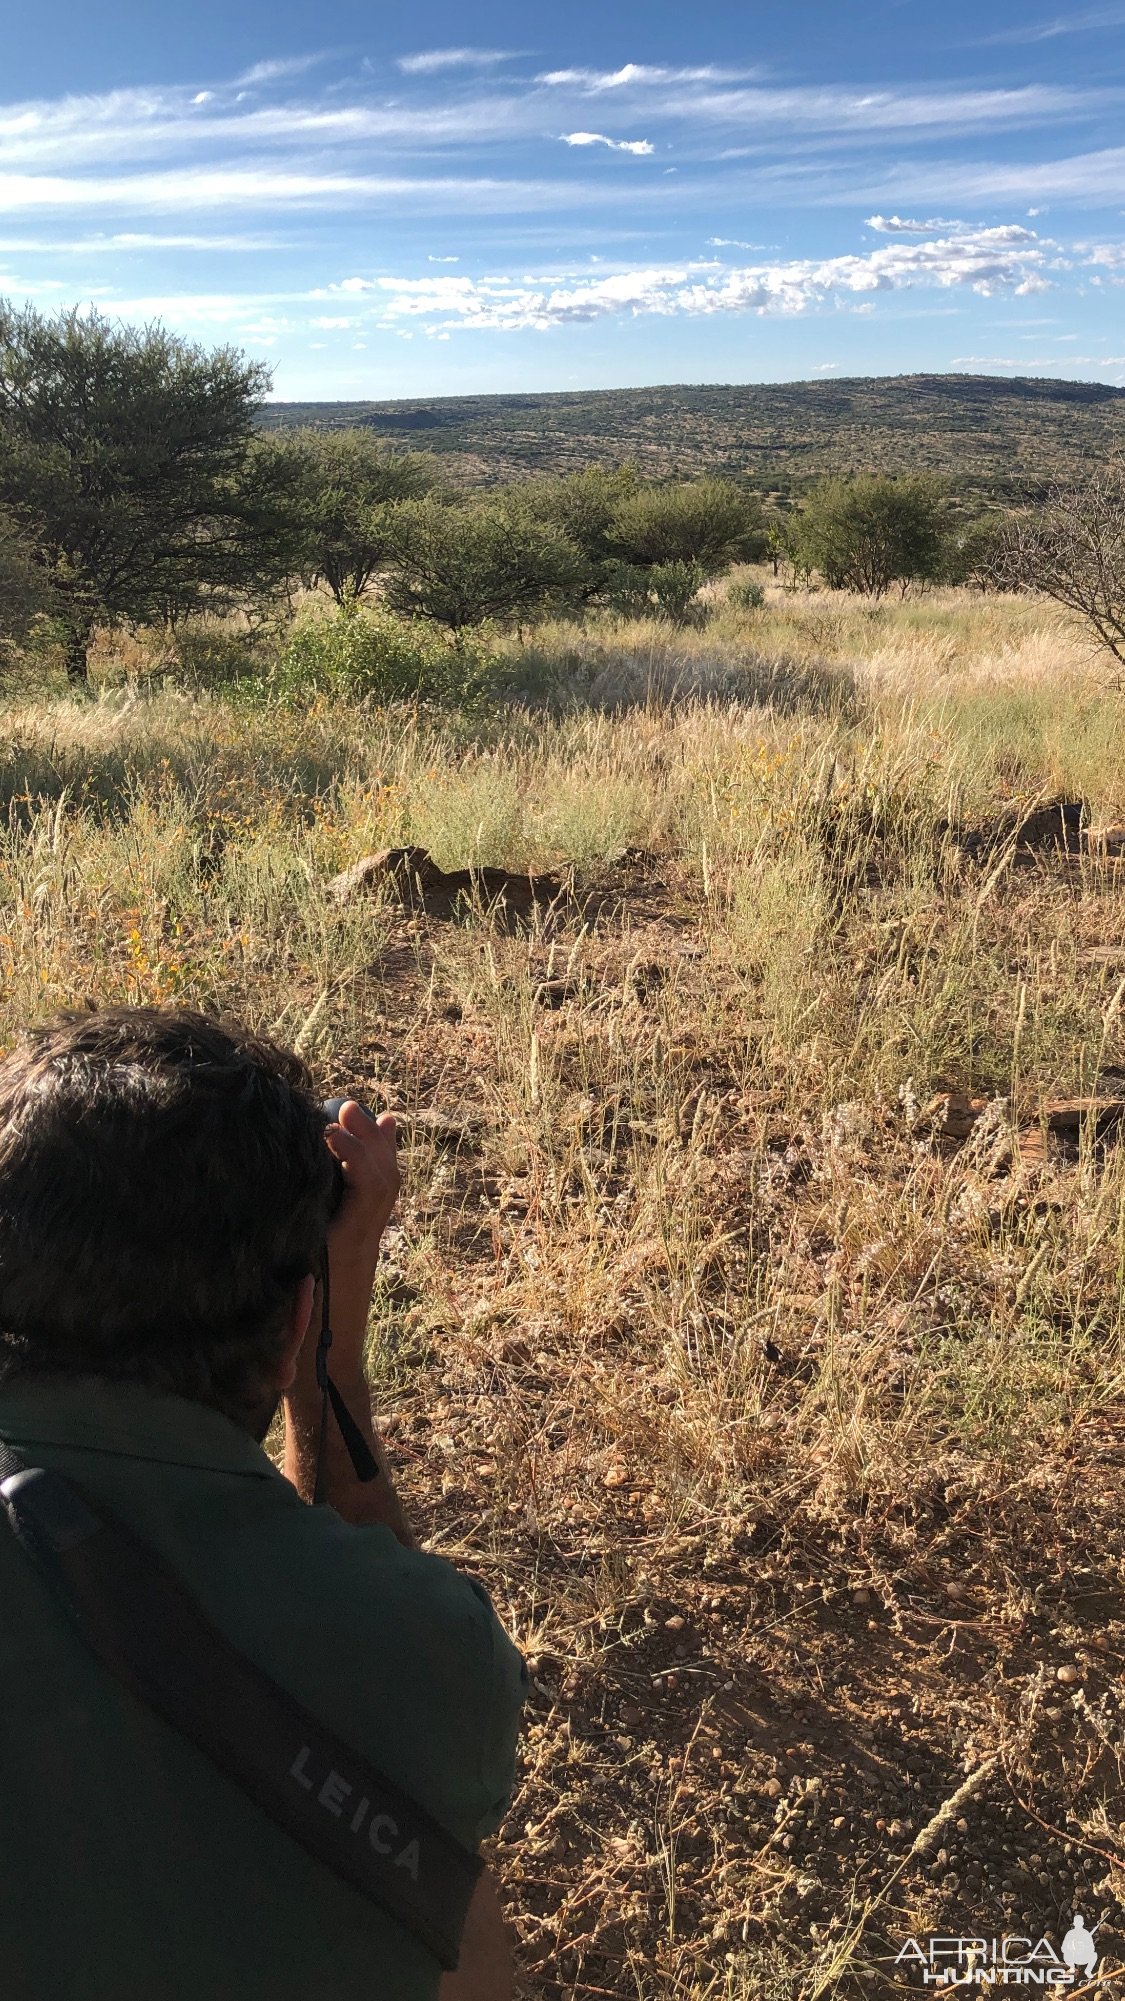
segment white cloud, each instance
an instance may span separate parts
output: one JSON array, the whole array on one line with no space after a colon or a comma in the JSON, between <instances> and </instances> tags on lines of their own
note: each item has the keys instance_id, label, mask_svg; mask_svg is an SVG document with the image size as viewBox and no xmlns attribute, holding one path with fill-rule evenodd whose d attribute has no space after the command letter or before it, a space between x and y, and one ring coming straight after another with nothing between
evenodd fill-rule
<instances>
[{"instance_id":1,"label":"white cloud","mask_svg":"<svg viewBox=\"0 0 1125 2001\"><path fill-rule=\"evenodd\" d=\"M816 373L830 373L838 370L840 366L839 362L832 361L816 365L813 372Z\"/></svg>"},{"instance_id":2,"label":"white cloud","mask_svg":"<svg viewBox=\"0 0 1125 2001\"><path fill-rule=\"evenodd\" d=\"M427 261L436 264L457 264L460 260L459 255L440 255L428 254Z\"/></svg>"},{"instance_id":3,"label":"white cloud","mask_svg":"<svg viewBox=\"0 0 1125 2001\"><path fill-rule=\"evenodd\" d=\"M453 47L420 52L398 58L397 66L403 73L426 75L457 68L487 68L514 59L515 51L488 50L469 47Z\"/></svg>"},{"instance_id":4,"label":"white cloud","mask_svg":"<svg viewBox=\"0 0 1125 2001\"><path fill-rule=\"evenodd\" d=\"M925 287L968 289L985 296L1004 291L1021 296L1047 288L1045 248L1031 232L1009 225L928 241L894 241L870 253L727 268L712 276L690 266L646 268L560 282L531 283L513 278L378 279L374 284L385 295L380 310L388 324L399 318L425 318L455 327L498 330L547 329L616 316L699 316L731 313L798 314L820 305L865 300L865 295Z\"/></svg>"},{"instance_id":5,"label":"white cloud","mask_svg":"<svg viewBox=\"0 0 1125 2001\"><path fill-rule=\"evenodd\" d=\"M300 56L265 59L254 64L235 78L234 83L241 86L251 86L280 80L303 73L327 60L327 52L318 52Z\"/></svg>"},{"instance_id":6,"label":"white cloud","mask_svg":"<svg viewBox=\"0 0 1125 2001\"><path fill-rule=\"evenodd\" d=\"M214 93L207 90L201 90L194 95L191 100L193 105L200 106L212 101Z\"/></svg>"},{"instance_id":7,"label":"white cloud","mask_svg":"<svg viewBox=\"0 0 1125 2001\"><path fill-rule=\"evenodd\" d=\"M354 321L347 317L315 316L309 324L320 330L344 330L351 329L354 325Z\"/></svg>"},{"instance_id":8,"label":"white cloud","mask_svg":"<svg viewBox=\"0 0 1125 2001\"><path fill-rule=\"evenodd\" d=\"M655 149L651 142L644 140L629 141L625 140L619 141L599 133L578 131L573 133L560 135L564 142L570 147L585 147L595 145L601 145L613 150L640 156L651 155Z\"/></svg>"},{"instance_id":9,"label":"white cloud","mask_svg":"<svg viewBox=\"0 0 1125 2001\"><path fill-rule=\"evenodd\" d=\"M734 82L754 73L750 71L731 71L708 66L692 68L675 68L629 63L612 72L600 72L585 68L570 68L540 74L535 81L553 87L577 86L589 92L598 92L626 87L690 83Z\"/></svg>"},{"instance_id":10,"label":"white cloud","mask_svg":"<svg viewBox=\"0 0 1125 2001\"><path fill-rule=\"evenodd\" d=\"M959 221L941 218L915 219L875 214L866 218L866 226L882 234L895 235L926 235L938 231L948 234L961 231L972 226Z\"/></svg>"},{"instance_id":11,"label":"white cloud","mask_svg":"<svg viewBox=\"0 0 1125 2001\"><path fill-rule=\"evenodd\" d=\"M759 250L770 246L756 242L717 236L707 238L707 244L711 247L730 247L751 250Z\"/></svg>"}]
</instances>

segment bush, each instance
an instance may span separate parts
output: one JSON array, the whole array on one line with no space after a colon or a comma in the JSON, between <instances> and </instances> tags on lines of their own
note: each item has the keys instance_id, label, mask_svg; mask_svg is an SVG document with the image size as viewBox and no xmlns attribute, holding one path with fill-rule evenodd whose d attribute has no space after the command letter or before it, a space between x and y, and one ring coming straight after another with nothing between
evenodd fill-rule
<instances>
[{"instance_id":1,"label":"bush","mask_svg":"<svg viewBox=\"0 0 1125 2001\"><path fill-rule=\"evenodd\" d=\"M317 610L298 615L270 676L270 688L284 700L308 700L318 694L342 695L385 703L415 700L457 702L478 691L487 665L482 654L463 647L454 649L431 628L405 622L384 609L360 608L353 598L328 616Z\"/></svg>"},{"instance_id":2,"label":"bush","mask_svg":"<svg viewBox=\"0 0 1125 2001\"><path fill-rule=\"evenodd\" d=\"M698 601L698 594L708 578L701 564L682 561L670 561L647 567L635 564L619 563L607 566L602 581L602 596L611 609L624 618L664 617L677 624L701 622L706 610Z\"/></svg>"},{"instance_id":3,"label":"bush","mask_svg":"<svg viewBox=\"0 0 1125 2001\"><path fill-rule=\"evenodd\" d=\"M585 581L588 567L579 550L556 526L524 517L499 503L487 506L447 505L429 499L405 502L394 511L391 528L392 568L386 587L387 603L400 614L445 626L455 635L487 621L513 625L574 601Z\"/></svg>"},{"instance_id":4,"label":"bush","mask_svg":"<svg viewBox=\"0 0 1125 2001\"><path fill-rule=\"evenodd\" d=\"M941 482L925 475L897 479L868 475L851 480L832 479L815 488L792 528L795 563L819 570L830 588L847 589L880 599L896 582L904 590L911 581L936 581L944 576L947 559L946 494Z\"/></svg>"},{"instance_id":5,"label":"bush","mask_svg":"<svg viewBox=\"0 0 1125 2001\"><path fill-rule=\"evenodd\" d=\"M764 552L765 540L760 507L756 497L730 480L702 479L674 486L643 488L621 501L613 517L611 539L623 561L650 568L675 563L698 565L706 577L715 577L736 561L752 559Z\"/></svg>"},{"instance_id":6,"label":"bush","mask_svg":"<svg viewBox=\"0 0 1125 2001\"><path fill-rule=\"evenodd\" d=\"M736 610L754 611L763 609L766 601L763 586L752 579L743 579L732 584L726 594L726 603Z\"/></svg>"},{"instance_id":7,"label":"bush","mask_svg":"<svg viewBox=\"0 0 1125 2001\"><path fill-rule=\"evenodd\" d=\"M701 563L677 559L653 566L648 575L656 613L678 624L685 624L694 620L701 622L706 613L698 601L699 593L707 579L707 572Z\"/></svg>"}]
</instances>

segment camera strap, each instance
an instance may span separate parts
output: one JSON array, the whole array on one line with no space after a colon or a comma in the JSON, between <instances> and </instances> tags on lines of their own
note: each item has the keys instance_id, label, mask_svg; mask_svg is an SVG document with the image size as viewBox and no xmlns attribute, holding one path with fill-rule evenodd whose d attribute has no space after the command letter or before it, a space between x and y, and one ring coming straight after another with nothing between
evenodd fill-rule
<instances>
[{"instance_id":1,"label":"camera strap","mask_svg":"<svg viewBox=\"0 0 1125 2001\"><path fill-rule=\"evenodd\" d=\"M0 1496L17 1539L95 1657L132 1693L186 1738L312 1856L400 1923L448 1971L456 1967L464 1922L482 1864L395 1782L355 1752L223 1636L157 1552L56 1472L28 1465L6 1441L0 1440Z\"/></svg>"},{"instance_id":2,"label":"camera strap","mask_svg":"<svg viewBox=\"0 0 1125 2001\"><path fill-rule=\"evenodd\" d=\"M313 1500L318 1503L324 1499L327 1469L326 1460L329 1406L334 1414L357 1478L361 1482L370 1482L379 1476L379 1466L367 1442L328 1372L328 1355L333 1339L330 1318L330 1285L328 1252L325 1244L321 1258L321 1326L315 1356L316 1378L322 1396L321 1417Z\"/></svg>"}]
</instances>

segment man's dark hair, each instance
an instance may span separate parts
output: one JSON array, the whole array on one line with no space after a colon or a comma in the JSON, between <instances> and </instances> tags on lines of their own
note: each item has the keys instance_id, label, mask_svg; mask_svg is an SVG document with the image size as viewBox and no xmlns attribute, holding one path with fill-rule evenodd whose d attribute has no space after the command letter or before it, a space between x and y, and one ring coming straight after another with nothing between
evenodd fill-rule
<instances>
[{"instance_id":1,"label":"man's dark hair","mask_svg":"<svg viewBox=\"0 0 1125 2001\"><path fill-rule=\"evenodd\" d=\"M277 1356L294 1287L318 1265L334 1195L333 1167L307 1069L298 1057L238 1027L186 1011L115 1008L64 1017L30 1032L0 1064L0 1380L13 1374L61 1372L136 1382L244 1417L264 1396L264 1374Z\"/></svg>"}]
</instances>

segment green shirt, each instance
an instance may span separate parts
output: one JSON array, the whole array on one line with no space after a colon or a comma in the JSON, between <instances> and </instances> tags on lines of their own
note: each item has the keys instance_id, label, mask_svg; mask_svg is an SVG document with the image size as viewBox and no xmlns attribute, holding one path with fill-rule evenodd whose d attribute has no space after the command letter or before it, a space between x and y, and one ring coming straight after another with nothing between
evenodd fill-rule
<instances>
[{"instance_id":1,"label":"green shirt","mask_svg":"<svg viewBox=\"0 0 1125 2001\"><path fill-rule=\"evenodd\" d=\"M0 1516L0 1992L6 2001L365 2001L434 2001L437 1964L403 1929L296 1844L195 1748L126 1692L86 1649ZM250 1436L208 1408L130 1387L74 1380L0 1388L0 1431L26 1459L71 1477L161 1552L227 1638L471 1847L500 1822L510 1790L525 1671L481 1588L437 1557L403 1549L387 1528L348 1526L330 1508L307 1506Z\"/></svg>"}]
</instances>

